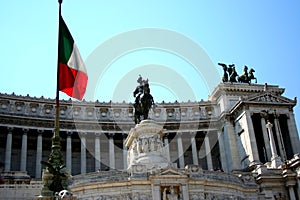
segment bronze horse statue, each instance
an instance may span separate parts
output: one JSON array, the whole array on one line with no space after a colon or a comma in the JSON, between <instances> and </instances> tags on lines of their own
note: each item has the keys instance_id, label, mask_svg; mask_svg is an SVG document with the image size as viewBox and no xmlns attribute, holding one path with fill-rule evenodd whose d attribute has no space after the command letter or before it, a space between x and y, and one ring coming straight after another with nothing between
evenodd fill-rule
<instances>
[{"instance_id":1,"label":"bronze horse statue","mask_svg":"<svg viewBox=\"0 0 300 200\"><path fill-rule=\"evenodd\" d=\"M227 73L228 69L226 64L222 63L218 63L218 65L222 66L224 74L223 73L222 81L224 82L228 82L228 74Z\"/></svg>"},{"instance_id":2,"label":"bronze horse statue","mask_svg":"<svg viewBox=\"0 0 300 200\"><path fill-rule=\"evenodd\" d=\"M225 82L237 82L236 79L236 78L238 75L235 69L235 65L234 64L228 65L228 68L226 64L222 63L218 63L218 65L222 66L224 74L223 73L222 81Z\"/></svg>"},{"instance_id":3,"label":"bronze horse statue","mask_svg":"<svg viewBox=\"0 0 300 200\"><path fill-rule=\"evenodd\" d=\"M250 82L250 84L252 79L256 81L254 82L257 83L257 79L254 75L255 70L251 68L249 71L249 76L248 77Z\"/></svg>"},{"instance_id":4,"label":"bronze horse statue","mask_svg":"<svg viewBox=\"0 0 300 200\"><path fill-rule=\"evenodd\" d=\"M249 75L248 72L248 68L246 65L244 68L244 74L238 77L238 82L245 83L246 83L250 84L252 79L255 79L255 83L257 83L257 78L255 78L253 72L254 74L255 70L251 68L249 71Z\"/></svg>"},{"instance_id":5,"label":"bronze horse statue","mask_svg":"<svg viewBox=\"0 0 300 200\"><path fill-rule=\"evenodd\" d=\"M232 82L237 82L236 79L236 78L238 75L235 69L235 65L233 64L231 65L229 65L228 70L229 76L229 80L232 84Z\"/></svg>"},{"instance_id":6,"label":"bronze horse statue","mask_svg":"<svg viewBox=\"0 0 300 200\"><path fill-rule=\"evenodd\" d=\"M136 87L135 91L133 93L134 98L135 96L134 111L134 118L135 124L137 124L141 122L143 118L143 120L148 119L149 110L151 109L152 105L154 105L154 101L152 95L150 94L150 90L148 82L148 78L147 80L142 80L142 77L140 76L137 81L140 85Z\"/></svg>"}]
</instances>

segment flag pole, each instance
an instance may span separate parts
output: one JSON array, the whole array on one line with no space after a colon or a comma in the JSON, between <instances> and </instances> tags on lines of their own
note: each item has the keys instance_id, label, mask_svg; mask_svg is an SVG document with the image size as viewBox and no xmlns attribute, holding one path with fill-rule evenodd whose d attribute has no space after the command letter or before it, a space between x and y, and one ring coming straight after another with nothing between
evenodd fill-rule
<instances>
[{"instance_id":1,"label":"flag pole","mask_svg":"<svg viewBox=\"0 0 300 200\"><path fill-rule=\"evenodd\" d=\"M60 73L59 61L60 47L60 33L61 29L60 25L61 17L61 8L62 0L58 0L59 4L59 22L58 41L58 52L57 71L57 80L56 97L56 101L55 118L53 134L52 140L51 153L50 153L48 162L53 166L55 167L59 167L65 164L64 163L63 157L61 151L61 140L59 132L60 132L59 122L60 114L59 90L59 85L60 77L59 79Z\"/></svg>"},{"instance_id":2,"label":"flag pole","mask_svg":"<svg viewBox=\"0 0 300 200\"><path fill-rule=\"evenodd\" d=\"M41 161L41 164L46 167L45 172L43 169L42 181L43 179L43 186L41 192L42 200L44 196L46 197L55 197L55 192L59 192L63 189L68 189L68 177L65 173L62 177L61 171L65 166L63 156L61 150L61 140L59 132L59 94L59 82L60 70L59 63L60 45L61 17L61 8L62 0L58 0L59 4L59 20L58 43L58 50L57 73L57 82L56 95L55 118L54 127L52 140L51 151L47 162ZM35 198L38 199L40 198Z\"/></svg>"},{"instance_id":3,"label":"flag pole","mask_svg":"<svg viewBox=\"0 0 300 200\"><path fill-rule=\"evenodd\" d=\"M59 80L60 80L59 76L60 72L59 65L59 59L58 57L57 64L57 79L56 96L56 106L55 121L54 132L59 132ZM60 27L61 10L61 8L62 0L58 0L59 4L59 25ZM59 53L59 48L60 44L59 46L60 41L59 36L59 32L58 35L58 55ZM59 26L59 30L60 32L60 28Z\"/></svg>"},{"instance_id":4,"label":"flag pole","mask_svg":"<svg viewBox=\"0 0 300 200\"><path fill-rule=\"evenodd\" d=\"M63 0L58 0L59 4L59 22L58 41L58 51L57 70L57 80L56 97L56 101L55 120L53 135L52 140L51 152L49 158L49 163L55 166L60 166L64 164L64 163L61 151L61 140L59 132L60 130L59 126L60 110L59 93L60 69L59 65L60 45L61 37L60 39L61 23L60 24L61 19L61 5Z\"/></svg>"},{"instance_id":5,"label":"flag pole","mask_svg":"<svg viewBox=\"0 0 300 200\"><path fill-rule=\"evenodd\" d=\"M59 100L59 85L60 77L59 79L60 73L59 61L60 47L60 28L61 14L61 8L62 0L58 0L59 4L59 22L58 41L58 51L57 70L57 78L56 97L55 116L54 128L52 140L52 146L51 148L52 152L57 152L60 151L61 147L60 143L59 126L59 117L60 119L59 113L60 109ZM54 162L51 164L53 164L57 165L62 164L60 159L60 161L54 159L54 160L51 159L51 157L52 153L50 155L49 162ZM61 153L62 152L58 153L61 154Z\"/></svg>"},{"instance_id":6,"label":"flag pole","mask_svg":"<svg viewBox=\"0 0 300 200\"><path fill-rule=\"evenodd\" d=\"M61 10L61 5L63 0L58 0L59 6L59 23L58 40L58 52L57 69L57 79L56 96L56 102L55 117L54 132L53 139L56 138L59 142L60 144L59 128L59 117L60 119L59 112L60 108L59 101L59 88L60 82L59 84L60 78L60 73L59 60L59 56L60 48L59 50L60 44L60 30Z\"/></svg>"}]
</instances>

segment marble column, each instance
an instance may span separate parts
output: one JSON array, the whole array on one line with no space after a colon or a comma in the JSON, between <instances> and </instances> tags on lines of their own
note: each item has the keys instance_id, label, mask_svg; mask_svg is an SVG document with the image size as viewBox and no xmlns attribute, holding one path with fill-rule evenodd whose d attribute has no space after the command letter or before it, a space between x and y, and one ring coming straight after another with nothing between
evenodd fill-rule
<instances>
[{"instance_id":1,"label":"marble column","mask_svg":"<svg viewBox=\"0 0 300 200\"><path fill-rule=\"evenodd\" d=\"M270 142L271 153L272 155L271 162L271 166L274 168L276 168L283 164L282 163L279 156L278 157L277 152L274 139L273 134L272 128L273 126L269 121L266 125L266 127L268 130Z\"/></svg>"},{"instance_id":2,"label":"marble column","mask_svg":"<svg viewBox=\"0 0 300 200\"><path fill-rule=\"evenodd\" d=\"M189 200L189 199L188 185L187 184L185 185L186 184L182 185L182 194L183 200Z\"/></svg>"},{"instance_id":3,"label":"marble column","mask_svg":"<svg viewBox=\"0 0 300 200\"><path fill-rule=\"evenodd\" d=\"M213 168L211 153L211 149L210 145L209 138L207 135L204 139L205 148L206 156L207 166L208 170L214 169Z\"/></svg>"},{"instance_id":4,"label":"marble column","mask_svg":"<svg viewBox=\"0 0 300 200\"><path fill-rule=\"evenodd\" d=\"M98 169L100 172L101 168L101 153L100 149L101 147L101 143L100 139L101 133L95 133L95 153L94 151L95 155L95 168L96 172Z\"/></svg>"},{"instance_id":5,"label":"marble column","mask_svg":"<svg viewBox=\"0 0 300 200\"><path fill-rule=\"evenodd\" d=\"M296 193L297 191L299 195L300 193L300 166L298 167L297 167L295 171L296 173L297 186L298 186L296 190Z\"/></svg>"},{"instance_id":6,"label":"marble column","mask_svg":"<svg viewBox=\"0 0 300 200\"><path fill-rule=\"evenodd\" d=\"M72 171L72 140L71 135L72 137L72 132L70 131L67 132L66 147L66 167L69 171L70 175Z\"/></svg>"},{"instance_id":7,"label":"marble column","mask_svg":"<svg viewBox=\"0 0 300 200\"><path fill-rule=\"evenodd\" d=\"M280 157L281 157L284 161L286 157L285 153L284 146L282 138L281 129L279 123L279 119L277 118L278 116L277 117L275 113L275 117L274 121L276 136L278 143Z\"/></svg>"},{"instance_id":8,"label":"marble column","mask_svg":"<svg viewBox=\"0 0 300 200\"><path fill-rule=\"evenodd\" d=\"M198 158L196 143L196 137L195 139L196 135L196 132L191 132L191 140L192 152L193 164L195 165L199 165Z\"/></svg>"},{"instance_id":9,"label":"marble column","mask_svg":"<svg viewBox=\"0 0 300 200\"><path fill-rule=\"evenodd\" d=\"M109 133L109 165L110 169L115 169L115 158L114 143L114 138L113 140L114 133Z\"/></svg>"},{"instance_id":10,"label":"marble column","mask_svg":"<svg viewBox=\"0 0 300 200\"><path fill-rule=\"evenodd\" d=\"M227 162L225 150L224 143L224 139L221 131L218 131L218 140L220 155L221 159L221 163L223 171L227 172L229 171L227 167Z\"/></svg>"},{"instance_id":11,"label":"marble column","mask_svg":"<svg viewBox=\"0 0 300 200\"><path fill-rule=\"evenodd\" d=\"M11 159L12 143L12 133L13 129L12 127L8 127L8 131L6 143L5 158L5 164L4 171L8 172L9 171L11 170Z\"/></svg>"},{"instance_id":12,"label":"marble column","mask_svg":"<svg viewBox=\"0 0 300 200\"><path fill-rule=\"evenodd\" d=\"M161 200L161 194L160 185L152 185L152 199L157 200Z\"/></svg>"},{"instance_id":13,"label":"marble column","mask_svg":"<svg viewBox=\"0 0 300 200\"><path fill-rule=\"evenodd\" d=\"M298 133L296 124L294 115L291 110L288 116L287 122L288 126L289 135L291 140L291 143L294 155L295 154L300 152L300 145Z\"/></svg>"},{"instance_id":14,"label":"marble column","mask_svg":"<svg viewBox=\"0 0 300 200\"><path fill-rule=\"evenodd\" d=\"M267 158L268 161L272 160L271 159L271 152L269 140L268 133L266 127L265 118L261 117L261 124L263 135L263 136L265 147Z\"/></svg>"},{"instance_id":15,"label":"marble column","mask_svg":"<svg viewBox=\"0 0 300 200\"><path fill-rule=\"evenodd\" d=\"M269 121L266 125L267 130L268 129L270 144L271 151L272 157L274 157L278 156L277 153L277 152L274 139L273 134L272 128L273 126Z\"/></svg>"},{"instance_id":16,"label":"marble column","mask_svg":"<svg viewBox=\"0 0 300 200\"><path fill-rule=\"evenodd\" d=\"M260 163L260 161L258 151L256 139L254 129L252 120L250 112L247 110L245 113L247 122L248 130L248 137L250 144L250 152L246 152L249 154L249 161L253 163Z\"/></svg>"},{"instance_id":17,"label":"marble column","mask_svg":"<svg viewBox=\"0 0 300 200\"><path fill-rule=\"evenodd\" d=\"M27 159L27 133L29 129L23 129L22 143L21 152L21 158L20 167L20 171L26 171Z\"/></svg>"},{"instance_id":18,"label":"marble column","mask_svg":"<svg viewBox=\"0 0 300 200\"><path fill-rule=\"evenodd\" d=\"M86 172L86 134L88 133L83 132L81 134L80 132L81 146L81 174L85 174Z\"/></svg>"},{"instance_id":19,"label":"marble column","mask_svg":"<svg viewBox=\"0 0 300 200\"><path fill-rule=\"evenodd\" d=\"M42 156L42 132L43 134L44 130L37 130L38 134L37 139L37 143L36 160L36 167L35 178L41 178L42 164L41 166Z\"/></svg>"},{"instance_id":20,"label":"marble column","mask_svg":"<svg viewBox=\"0 0 300 200\"><path fill-rule=\"evenodd\" d=\"M183 133L179 132L177 134L178 153L179 164L179 168L183 168L185 167L184 164L185 166L184 159L183 145L182 142L182 134Z\"/></svg>"},{"instance_id":21,"label":"marble column","mask_svg":"<svg viewBox=\"0 0 300 200\"><path fill-rule=\"evenodd\" d=\"M293 185L289 185L288 187L289 193L289 199L292 200L296 200L295 191L294 193Z\"/></svg>"},{"instance_id":22,"label":"marble column","mask_svg":"<svg viewBox=\"0 0 300 200\"><path fill-rule=\"evenodd\" d=\"M167 132L164 136L164 148L165 154L167 157L168 162L170 162L171 161L170 156L169 144L168 137L169 134Z\"/></svg>"},{"instance_id":23,"label":"marble column","mask_svg":"<svg viewBox=\"0 0 300 200\"><path fill-rule=\"evenodd\" d=\"M228 116L225 122L224 131L224 139L227 144L226 143L226 147L225 151L226 151L228 167L227 166L229 172L230 171L234 169L240 169L240 156L239 152L237 139L237 135L234 129L233 125L231 121Z\"/></svg>"},{"instance_id":24,"label":"marble column","mask_svg":"<svg viewBox=\"0 0 300 200\"><path fill-rule=\"evenodd\" d=\"M127 169L127 149L125 145L125 141L127 137L128 134L127 133L125 134L124 132L123 137L123 151L122 149L123 153L123 169Z\"/></svg>"}]
</instances>

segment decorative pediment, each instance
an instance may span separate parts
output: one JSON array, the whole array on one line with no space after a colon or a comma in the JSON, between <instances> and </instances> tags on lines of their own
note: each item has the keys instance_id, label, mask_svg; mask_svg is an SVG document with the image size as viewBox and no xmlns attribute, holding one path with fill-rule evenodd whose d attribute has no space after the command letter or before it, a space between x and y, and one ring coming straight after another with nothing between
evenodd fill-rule
<instances>
[{"instance_id":1,"label":"decorative pediment","mask_svg":"<svg viewBox=\"0 0 300 200\"><path fill-rule=\"evenodd\" d=\"M244 100L244 101L254 103L270 103L287 104L294 104L295 102L296 101L287 98L270 93L264 93L260 95L256 95Z\"/></svg>"},{"instance_id":2,"label":"decorative pediment","mask_svg":"<svg viewBox=\"0 0 300 200\"><path fill-rule=\"evenodd\" d=\"M171 167L168 168L160 172L162 173L158 174L161 176L185 176L185 174L184 174L178 170L175 169Z\"/></svg>"}]
</instances>

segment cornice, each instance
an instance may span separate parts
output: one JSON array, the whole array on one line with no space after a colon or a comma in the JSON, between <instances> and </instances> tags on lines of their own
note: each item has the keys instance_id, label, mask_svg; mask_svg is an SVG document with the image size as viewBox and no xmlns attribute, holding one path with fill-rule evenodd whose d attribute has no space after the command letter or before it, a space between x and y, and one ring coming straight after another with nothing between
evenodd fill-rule
<instances>
[{"instance_id":1,"label":"cornice","mask_svg":"<svg viewBox=\"0 0 300 200\"><path fill-rule=\"evenodd\" d=\"M217 101L220 96L225 95L233 95L237 96L250 95L258 94L266 91L277 95L282 95L286 89L282 88L278 88L280 87L276 85L269 85L265 84L265 85L259 84L255 84L235 83L220 83L215 89L210 96L208 100L213 101Z\"/></svg>"},{"instance_id":2,"label":"cornice","mask_svg":"<svg viewBox=\"0 0 300 200\"><path fill-rule=\"evenodd\" d=\"M68 100L61 99L60 101L60 105L87 106L94 106L99 107L97 106L108 107L119 107L130 106L133 104L130 102L111 102L113 101L105 102L100 102L99 100L93 101L87 101L84 99L81 101L72 100L70 97ZM14 93L10 94L4 93L0 93L0 100L9 100L25 102L31 103L33 102L40 103L44 103L55 104L55 99L49 98L45 98L44 96L38 97L33 97L29 95L29 94L25 96L23 95L17 95ZM156 104L162 105L165 107L179 107L186 106L188 107L197 105L204 106L208 104L215 104L215 102L213 101L206 101L203 100L199 101L195 101L177 102L179 101L171 102L166 102L164 101L160 102L156 102Z\"/></svg>"},{"instance_id":3,"label":"cornice","mask_svg":"<svg viewBox=\"0 0 300 200\"><path fill-rule=\"evenodd\" d=\"M282 95L272 93L268 91L264 91L264 92L257 94L251 95L247 97L241 97L239 101L235 104L230 111L231 115L232 114L244 109L242 108L245 106L249 107L251 106L270 107L284 108L288 108L290 111L297 103L296 97L294 100L281 96Z\"/></svg>"}]
</instances>

